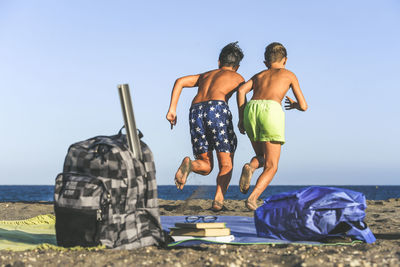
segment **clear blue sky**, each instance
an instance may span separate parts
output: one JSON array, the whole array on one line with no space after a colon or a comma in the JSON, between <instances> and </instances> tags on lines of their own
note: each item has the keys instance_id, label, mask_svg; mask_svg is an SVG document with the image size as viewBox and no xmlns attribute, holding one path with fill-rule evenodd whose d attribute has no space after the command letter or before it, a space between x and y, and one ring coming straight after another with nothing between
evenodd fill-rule
<instances>
[{"instance_id":1,"label":"clear blue sky","mask_svg":"<svg viewBox=\"0 0 400 267\"><path fill-rule=\"evenodd\" d=\"M279 171L272 184L278 185L309 184L335 185L350 184L400 184L400 115L398 102L400 98L400 1L136 1L13 1L1 0L0 5L0 119L1 125L0 184L53 184L56 174L61 172L65 154L70 144L97 135L109 135L117 133L123 122L116 84L129 83L138 126L142 131L155 156L158 184L173 184L173 176L183 157L192 153L187 119L190 102L196 93L195 89L185 88L178 105L178 125L172 132L165 117L168 108L172 86L176 78L184 75L200 73L217 67L217 58L222 47L229 42L238 41L245 55L238 72L247 80L255 73L263 69L263 52L268 43L278 41L284 44L289 52L287 68L296 73L310 109L306 112L286 111L286 143L283 147ZM249 160L253 153L248 139L237 131L239 142L231 184L237 185L242 165ZM215 184L216 169L209 176L191 175L187 184ZM237 108L234 96L229 103L237 124Z\"/></svg>"}]
</instances>

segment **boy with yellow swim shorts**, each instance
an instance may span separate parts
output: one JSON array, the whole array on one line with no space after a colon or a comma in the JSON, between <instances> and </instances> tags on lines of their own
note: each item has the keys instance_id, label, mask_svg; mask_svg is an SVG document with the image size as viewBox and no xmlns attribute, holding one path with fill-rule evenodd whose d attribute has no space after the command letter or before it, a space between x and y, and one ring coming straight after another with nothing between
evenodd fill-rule
<instances>
[{"instance_id":1,"label":"boy with yellow swim shorts","mask_svg":"<svg viewBox=\"0 0 400 267\"><path fill-rule=\"evenodd\" d=\"M284 68L287 61L287 52L284 46L279 43L275 42L268 45L265 50L264 56L267 69L255 75L238 89L237 97L237 101L239 112L239 121L238 126L241 133L243 134L247 133L256 155L251 159L250 163L246 163L243 167L239 183L240 191L245 195L249 189L251 177L256 168L265 167L257 181L255 187L245 202L247 208L254 211L257 207L256 201L272 180L277 171L281 148L281 145L285 143L285 116L281 106L281 102L291 87L297 102L286 96L286 110L295 109L302 111L307 111L307 104L301 90L296 76L290 71ZM246 95L253 89L253 95L251 100L246 104Z\"/></svg>"}]
</instances>

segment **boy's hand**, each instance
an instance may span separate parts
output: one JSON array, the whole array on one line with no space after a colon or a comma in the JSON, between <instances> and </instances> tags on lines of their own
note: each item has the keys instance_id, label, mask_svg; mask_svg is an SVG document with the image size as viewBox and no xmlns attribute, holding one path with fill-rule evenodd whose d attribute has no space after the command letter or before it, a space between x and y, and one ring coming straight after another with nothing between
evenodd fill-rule
<instances>
[{"instance_id":1,"label":"boy's hand","mask_svg":"<svg viewBox=\"0 0 400 267\"><path fill-rule=\"evenodd\" d=\"M241 134L245 134L245 132L244 125L242 120L239 120L238 125L239 130Z\"/></svg>"},{"instance_id":2,"label":"boy's hand","mask_svg":"<svg viewBox=\"0 0 400 267\"><path fill-rule=\"evenodd\" d=\"M177 121L177 118L176 113L177 112L169 111L166 116L166 119L170 122L171 126L171 130L172 130L174 125L176 125Z\"/></svg>"},{"instance_id":3,"label":"boy's hand","mask_svg":"<svg viewBox=\"0 0 400 267\"><path fill-rule=\"evenodd\" d=\"M287 96L286 95L285 105L286 103L285 108L286 110L297 109L298 109L298 103L294 101L294 100Z\"/></svg>"}]
</instances>

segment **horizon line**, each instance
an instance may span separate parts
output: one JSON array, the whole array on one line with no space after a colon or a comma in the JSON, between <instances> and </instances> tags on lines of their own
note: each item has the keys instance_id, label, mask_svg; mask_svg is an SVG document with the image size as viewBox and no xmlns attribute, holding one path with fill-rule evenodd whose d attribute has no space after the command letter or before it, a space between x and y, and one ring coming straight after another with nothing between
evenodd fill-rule
<instances>
[{"instance_id":1,"label":"horizon line","mask_svg":"<svg viewBox=\"0 0 400 267\"><path fill-rule=\"evenodd\" d=\"M331 184L296 184L298 185L293 184L287 185L289 184L275 184L273 185L268 185L268 187L273 186L379 186L400 186L400 184L335 184L337 185ZM0 184L0 186L54 186L56 185L48 184ZM191 184L189 185L184 185L187 186L216 186L216 184ZM156 186L175 186L175 184L159 184ZM240 186L238 185L230 185L230 187L233 186ZM256 186L254 185L249 185L252 186Z\"/></svg>"}]
</instances>

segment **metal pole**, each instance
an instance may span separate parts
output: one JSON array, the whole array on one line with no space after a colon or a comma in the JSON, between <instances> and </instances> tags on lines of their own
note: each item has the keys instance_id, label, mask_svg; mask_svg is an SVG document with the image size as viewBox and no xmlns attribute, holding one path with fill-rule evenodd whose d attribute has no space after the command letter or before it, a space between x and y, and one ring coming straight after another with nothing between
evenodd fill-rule
<instances>
[{"instance_id":1,"label":"metal pole","mask_svg":"<svg viewBox=\"0 0 400 267\"><path fill-rule=\"evenodd\" d=\"M132 106L131 98L128 84L122 84L117 86L118 88L123 115L129 148L133 154L136 159L142 160L142 154L137 130L135 120L134 114Z\"/></svg>"}]
</instances>

